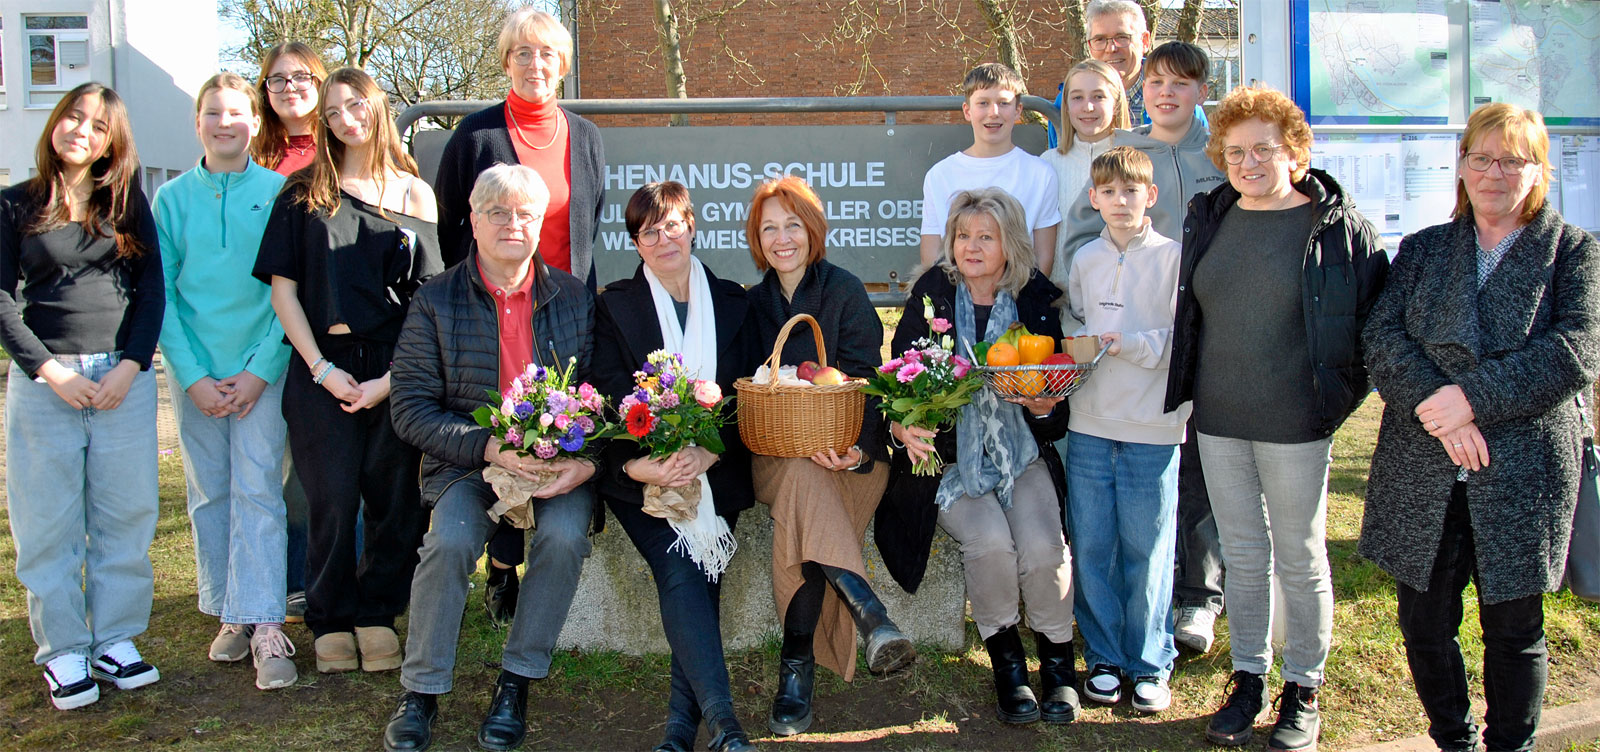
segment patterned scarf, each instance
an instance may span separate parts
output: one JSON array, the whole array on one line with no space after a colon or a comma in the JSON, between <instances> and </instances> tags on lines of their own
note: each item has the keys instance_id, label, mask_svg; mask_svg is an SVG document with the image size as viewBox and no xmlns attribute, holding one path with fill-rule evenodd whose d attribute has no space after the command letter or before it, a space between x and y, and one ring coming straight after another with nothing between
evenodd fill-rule
<instances>
[{"instance_id":1,"label":"patterned scarf","mask_svg":"<svg viewBox=\"0 0 1600 752\"><path fill-rule=\"evenodd\" d=\"M1002 401L989 389L978 389L957 420L957 462L945 470L935 499L940 510L945 511L962 496L977 498L992 490L1003 509L1009 509L1015 480L1039 454L1021 406ZM957 285L957 297L954 310L958 352L970 352L963 344L996 340L1018 317L1016 302L1009 292L997 291L984 336L975 338L976 316L971 296L965 283Z\"/></svg>"}]
</instances>

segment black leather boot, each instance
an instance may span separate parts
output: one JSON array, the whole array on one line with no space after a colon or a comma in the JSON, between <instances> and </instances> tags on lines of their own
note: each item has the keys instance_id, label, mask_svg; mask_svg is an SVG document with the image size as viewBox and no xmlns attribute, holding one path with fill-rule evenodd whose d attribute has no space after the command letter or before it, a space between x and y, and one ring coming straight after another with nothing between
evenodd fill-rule
<instances>
[{"instance_id":1,"label":"black leather boot","mask_svg":"<svg viewBox=\"0 0 1600 752\"><path fill-rule=\"evenodd\" d=\"M399 705L385 727L383 745L386 752L422 752L431 746L431 732L438 715L437 695L407 691L402 697Z\"/></svg>"},{"instance_id":2,"label":"black leather boot","mask_svg":"<svg viewBox=\"0 0 1600 752\"><path fill-rule=\"evenodd\" d=\"M525 719L528 696L528 680L521 677L506 677L504 671L497 683L494 697L491 702L489 710L478 731L478 740L480 748L497 752L505 752L516 749L524 740L527 730Z\"/></svg>"},{"instance_id":3,"label":"black leather boot","mask_svg":"<svg viewBox=\"0 0 1600 752\"><path fill-rule=\"evenodd\" d=\"M1080 712L1080 702L1076 689L1075 653L1072 642L1054 643L1042 633L1035 632L1039 658L1041 666L1042 694L1040 709L1042 720L1048 723L1072 723Z\"/></svg>"},{"instance_id":4,"label":"black leather boot","mask_svg":"<svg viewBox=\"0 0 1600 752\"><path fill-rule=\"evenodd\" d=\"M496 629L507 629L514 618L518 600L520 585L515 567L505 568L496 567L489 561L486 565L487 572L484 594L484 603L492 624Z\"/></svg>"},{"instance_id":5,"label":"black leather boot","mask_svg":"<svg viewBox=\"0 0 1600 752\"><path fill-rule=\"evenodd\" d=\"M757 749L750 741L735 716L730 711L728 715L714 719L707 719L708 732L712 733L708 748L714 752L752 752Z\"/></svg>"},{"instance_id":6,"label":"black leather boot","mask_svg":"<svg viewBox=\"0 0 1600 752\"><path fill-rule=\"evenodd\" d=\"M890 619L884 606L864 578L853 572L829 566L822 566L825 575L851 614L861 635L866 640L866 655L869 669L872 673L881 674L901 669L915 661L917 654L911 642Z\"/></svg>"},{"instance_id":7,"label":"black leather boot","mask_svg":"<svg viewBox=\"0 0 1600 752\"><path fill-rule=\"evenodd\" d=\"M1017 627L1013 625L987 638L985 644L993 667L998 715L1003 722L1018 724L1036 722L1040 717L1040 708L1030 686L1025 654Z\"/></svg>"},{"instance_id":8,"label":"black leather boot","mask_svg":"<svg viewBox=\"0 0 1600 752\"><path fill-rule=\"evenodd\" d=\"M791 632L786 625L780 656L777 691L768 723L769 729L778 736L790 736L804 732L813 722L812 706L815 668L813 649L814 634Z\"/></svg>"}]
</instances>

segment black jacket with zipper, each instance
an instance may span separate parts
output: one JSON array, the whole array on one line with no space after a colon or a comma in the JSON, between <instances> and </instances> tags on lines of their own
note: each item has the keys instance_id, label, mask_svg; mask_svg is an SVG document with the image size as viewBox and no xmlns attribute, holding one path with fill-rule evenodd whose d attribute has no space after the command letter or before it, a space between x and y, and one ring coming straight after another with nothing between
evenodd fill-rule
<instances>
[{"instance_id":1,"label":"black jacket with zipper","mask_svg":"<svg viewBox=\"0 0 1600 752\"><path fill-rule=\"evenodd\" d=\"M492 430L478 425L471 412L490 402L489 391L499 392L499 325L494 301L479 272L476 252L422 286L414 296L397 343L391 373L391 415L396 432L405 441L422 450L422 501L430 508L450 485L487 467L484 455ZM566 272L548 267L535 255L533 261L533 297L532 322L534 363L545 366L565 368L570 358L576 358L575 382L589 380L594 320L594 297L584 284Z\"/></svg>"},{"instance_id":2,"label":"black jacket with zipper","mask_svg":"<svg viewBox=\"0 0 1600 752\"><path fill-rule=\"evenodd\" d=\"M1375 228L1356 209L1341 187L1326 172L1313 168L1293 187L1316 205L1312 229L1307 239L1301 286L1307 340L1314 380L1314 407L1318 413L1321 436L1331 435L1363 400L1369 390L1361 336L1366 320L1387 278L1389 258ZM1195 266L1206 253L1224 217L1242 196L1230 183L1224 183L1207 193L1196 195L1190 201L1183 229L1182 252L1171 364L1164 408L1169 413L1193 398L1203 316L1192 289Z\"/></svg>"}]
</instances>

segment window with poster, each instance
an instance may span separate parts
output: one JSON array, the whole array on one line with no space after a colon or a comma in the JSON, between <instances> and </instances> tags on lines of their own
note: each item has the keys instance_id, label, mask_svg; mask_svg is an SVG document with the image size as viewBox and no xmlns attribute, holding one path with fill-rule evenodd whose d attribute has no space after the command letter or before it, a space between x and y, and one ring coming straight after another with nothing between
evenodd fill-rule
<instances>
[{"instance_id":1,"label":"window with poster","mask_svg":"<svg viewBox=\"0 0 1600 752\"><path fill-rule=\"evenodd\" d=\"M32 109L51 108L70 89L90 80L88 16L79 14L23 15L23 34L28 53L28 69L25 82L25 107Z\"/></svg>"}]
</instances>

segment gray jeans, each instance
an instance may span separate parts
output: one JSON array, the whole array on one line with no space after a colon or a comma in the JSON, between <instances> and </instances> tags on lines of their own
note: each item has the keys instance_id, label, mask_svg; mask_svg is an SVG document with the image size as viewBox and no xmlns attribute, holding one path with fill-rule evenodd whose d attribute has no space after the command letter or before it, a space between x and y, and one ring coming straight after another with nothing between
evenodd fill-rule
<instances>
[{"instance_id":1,"label":"gray jeans","mask_svg":"<svg viewBox=\"0 0 1600 752\"><path fill-rule=\"evenodd\" d=\"M408 690L439 695L452 690L455 655L471 574L497 524L485 512L495 499L493 490L476 474L450 485L434 507L429 531L424 536L418 565L413 578L409 624L401 682ZM561 496L533 501L536 527L529 536L528 565L517 609L503 650L502 667L523 677L542 678L548 674L552 651L568 614L584 560L592 549L587 535L593 512L593 489L587 484Z\"/></svg>"},{"instance_id":2,"label":"gray jeans","mask_svg":"<svg viewBox=\"0 0 1600 752\"><path fill-rule=\"evenodd\" d=\"M938 515L939 525L960 544L967 594L982 639L1021 622L1020 603L1025 600L1030 628L1059 643L1072 641L1071 561L1064 538L1062 516L1054 485L1042 461L1034 461L1017 477L1010 510L1003 510L992 491L976 498L963 496Z\"/></svg>"},{"instance_id":3,"label":"gray jeans","mask_svg":"<svg viewBox=\"0 0 1600 752\"><path fill-rule=\"evenodd\" d=\"M1285 681L1315 688L1324 682L1324 666L1331 642L1333 593L1325 540L1328 477L1332 438L1297 444L1278 444L1217 437L1200 433L1198 442L1227 572L1225 591L1230 628L1233 669L1265 675L1273 662L1269 634L1273 610L1271 577L1275 571L1284 592L1287 618L1282 675Z\"/></svg>"}]
</instances>

